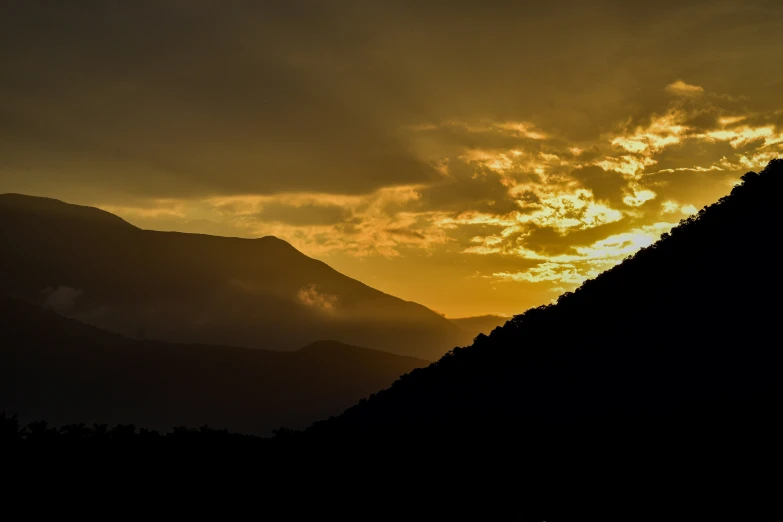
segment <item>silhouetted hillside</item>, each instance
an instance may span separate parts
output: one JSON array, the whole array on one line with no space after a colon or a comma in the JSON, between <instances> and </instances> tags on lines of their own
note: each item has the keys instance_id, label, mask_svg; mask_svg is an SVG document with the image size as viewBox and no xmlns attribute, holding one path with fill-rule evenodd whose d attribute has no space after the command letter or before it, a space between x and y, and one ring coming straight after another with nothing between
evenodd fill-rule
<instances>
[{"instance_id":1,"label":"silhouetted hillside","mask_svg":"<svg viewBox=\"0 0 783 522\"><path fill-rule=\"evenodd\" d=\"M118 226L133 229L137 228L115 215L97 208L79 205L67 204L53 198L35 197L19 194L12 194L0 194L0 211L5 219L16 217L32 220L41 220L50 224L54 220L60 220L80 222L85 226L94 226L100 224L110 226Z\"/></svg>"},{"instance_id":2,"label":"silhouetted hillside","mask_svg":"<svg viewBox=\"0 0 783 522\"><path fill-rule=\"evenodd\" d=\"M316 419L339 413L362 397L387 386L403 373L429 363L423 360L327 341L315 343L293 352L279 352L226 346L182 345L130 339L68 319L19 300L0 297L0 411L18 415L23 422L43 420L55 425L80 423L131 424L165 431L180 425L195 427L204 425L251 434L267 435L282 425L304 427Z\"/></svg>"},{"instance_id":3,"label":"silhouetted hillside","mask_svg":"<svg viewBox=\"0 0 783 522\"><path fill-rule=\"evenodd\" d=\"M460 318L454 318L448 319L472 337L471 339L482 333L486 335L493 331L497 327L504 325L510 318L496 315L485 315Z\"/></svg>"},{"instance_id":4,"label":"silhouetted hillside","mask_svg":"<svg viewBox=\"0 0 783 522\"><path fill-rule=\"evenodd\" d=\"M435 436L438 440L484 435L494 439L510 433L518 441L508 448L546 448L556 453L581 445L585 455L595 451L587 441L628 448L627 427L640 425L651 451L658 444L652 434L680 437L687 428L702 430L699 440L729 433L762 438L779 432L780 421L783 392L779 321L782 284L778 274L777 243L782 225L780 197L783 192L783 160L774 160L759 174L748 172L728 196L681 223L661 240L549 305L529 310L487 336L479 336L472 346L453 350L436 363L405 375L392 386L334 418L317 424L306 433L314 437L383 435L398 437Z\"/></svg>"},{"instance_id":5,"label":"silhouetted hillside","mask_svg":"<svg viewBox=\"0 0 783 522\"><path fill-rule=\"evenodd\" d=\"M238 345L286 351L320 339L329 339L409 355L435 359L454 346L469 342L470 337L444 318L423 306L387 295L339 273L323 263L303 255L286 242L270 236L254 240L168 232L145 231L132 226L113 215L97 209L76 206L49 199L9 194L0 197L0 293L28 299L68 316L122 335L178 342Z\"/></svg>"}]
</instances>

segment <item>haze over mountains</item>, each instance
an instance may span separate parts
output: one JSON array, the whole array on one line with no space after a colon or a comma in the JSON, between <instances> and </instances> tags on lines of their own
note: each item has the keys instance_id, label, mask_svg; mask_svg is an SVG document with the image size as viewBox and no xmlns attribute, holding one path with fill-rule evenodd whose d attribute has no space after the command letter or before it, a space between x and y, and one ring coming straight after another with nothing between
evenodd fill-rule
<instances>
[{"instance_id":1,"label":"haze over mountains","mask_svg":"<svg viewBox=\"0 0 783 522\"><path fill-rule=\"evenodd\" d=\"M482 315L480 316L457 318L452 318L449 320L467 333L471 334L471 339L475 338L478 334L483 334L487 335L497 327L505 324L511 318L497 315Z\"/></svg>"},{"instance_id":2,"label":"haze over mountains","mask_svg":"<svg viewBox=\"0 0 783 522\"><path fill-rule=\"evenodd\" d=\"M361 398L388 385L403 373L427 365L428 361L327 341L317 342L292 352L282 352L226 346L182 345L126 338L57 315L20 300L0 296L0 412L16 413L24 423L44 419L55 425L79 423L134 424L140 427L165 431L178 424L193 427L206 425L249 434L268 435L281 426L304 428L317 419L338 414Z\"/></svg>"},{"instance_id":3,"label":"haze over mountains","mask_svg":"<svg viewBox=\"0 0 783 522\"><path fill-rule=\"evenodd\" d=\"M5 253L0 259L0 293L28 300L84 322L125 336L189 343L234 345L275 350L292 350L319 340L332 339L349 344L434 360L454 346L468 344L478 331L462 329L426 307L385 294L339 273L322 262L307 257L282 240L270 236L254 240L179 233L141 230L111 214L94 208L71 205L56 200L13 194L0 195L0 245Z\"/></svg>"}]
</instances>

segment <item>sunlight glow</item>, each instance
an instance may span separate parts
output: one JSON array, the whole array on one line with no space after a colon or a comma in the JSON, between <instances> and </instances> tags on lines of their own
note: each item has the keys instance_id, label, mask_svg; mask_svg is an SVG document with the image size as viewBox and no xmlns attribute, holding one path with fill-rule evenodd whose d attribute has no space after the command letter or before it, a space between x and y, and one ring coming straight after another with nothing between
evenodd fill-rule
<instances>
[{"instance_id":1,"label":"sunlight glow","mask_svg":"<svg viewBox=\"0 0 783 522\"><path fill-rule=\"evenodd\" d=\"M623 199L623 201L626 205L634 207L638 207L642 205L646 202L656 198L656 193L650 190L646 189L640 190L634 190L634 193L631 195L626 195Z\"/></svg>"}]
</instances>

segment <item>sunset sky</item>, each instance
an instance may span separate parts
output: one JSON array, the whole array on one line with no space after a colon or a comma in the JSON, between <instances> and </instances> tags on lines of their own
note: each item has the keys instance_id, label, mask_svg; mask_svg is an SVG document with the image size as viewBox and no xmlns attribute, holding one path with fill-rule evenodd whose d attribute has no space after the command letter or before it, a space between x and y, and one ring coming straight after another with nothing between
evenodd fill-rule
<instances>
[{"instance_id":1,"label":"sunset sky","mask_svg":"<svg viewBox=\"0 0 783 522\"><path fill-rule=\"evenodd\" d=\"M547 302L651 243L680 220L729 192L740 175L783 155L783 37L783 1L771 0L616 2L583 0L534 2L395 1L107 0L8 0L0 4L0 191L52 197L108 210L143 228L246 237L279 236L304 252L373 287L454 317L492 313L510 315Z\"/></svg>"}]
</instances>

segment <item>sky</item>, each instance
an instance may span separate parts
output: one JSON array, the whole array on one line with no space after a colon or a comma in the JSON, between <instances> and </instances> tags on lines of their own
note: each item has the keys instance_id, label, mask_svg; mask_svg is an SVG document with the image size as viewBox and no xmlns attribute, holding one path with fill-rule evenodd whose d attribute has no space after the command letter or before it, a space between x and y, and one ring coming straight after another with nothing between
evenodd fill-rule
<instances>
[{"instance_id":1,"label":"sky","mask_svg":"<svg viewBox=\"0 0 783 522\"><path fill-rule=\"evenodd\" d=\"M782 3L777 0L616 2L579 0L535 2L398 1L104 0L10 0L0 3L0 192L19 192L104 208L143 228L246 237L277 236L340 271L378 289L427 306L450 317L490 314L511 315L549 302L655 240L682 219L729 192L741 175L783 155Z\"/></svg>"}]
</instances>

